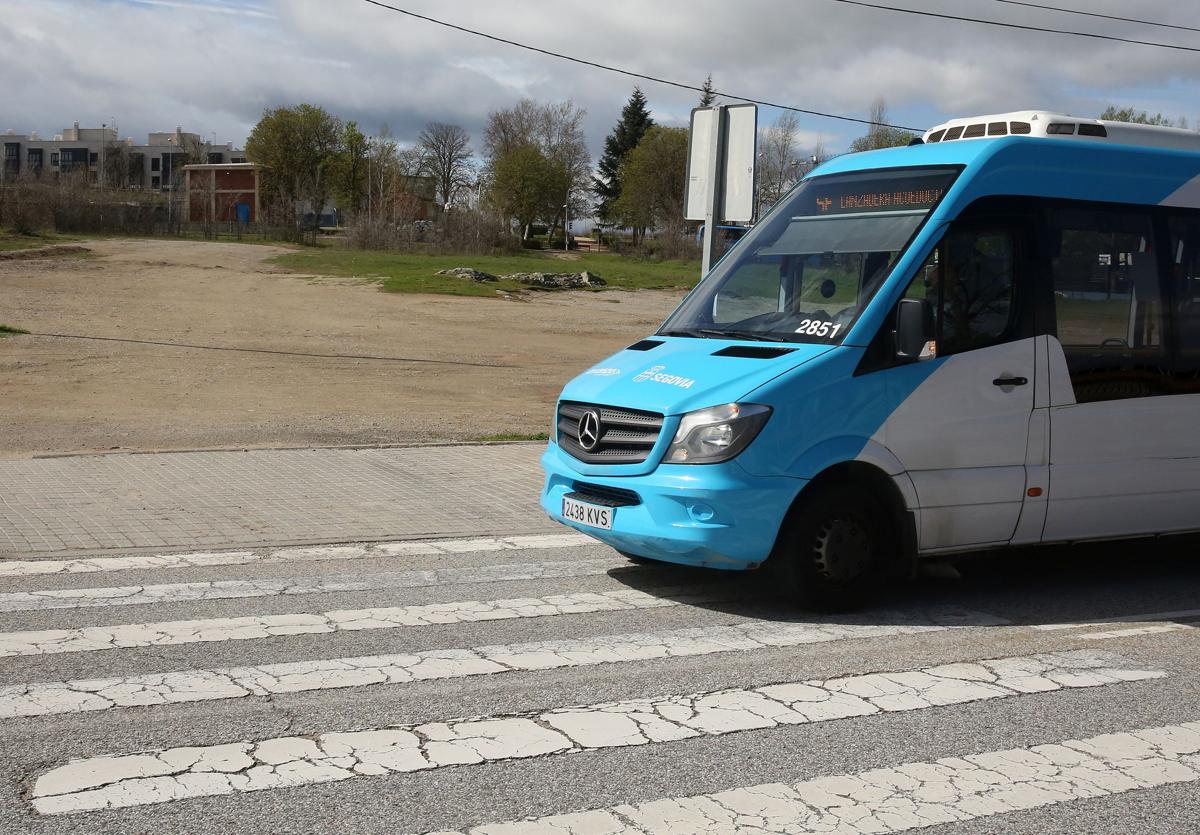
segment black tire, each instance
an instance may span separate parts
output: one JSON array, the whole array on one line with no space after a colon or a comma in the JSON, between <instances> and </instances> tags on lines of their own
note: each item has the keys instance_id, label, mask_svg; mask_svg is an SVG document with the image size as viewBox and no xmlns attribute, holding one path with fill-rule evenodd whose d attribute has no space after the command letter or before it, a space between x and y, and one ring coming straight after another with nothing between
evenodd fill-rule
<instances>
[{"instance_id":1,"label":"black tire","mask_svg":"<svg viewBox=\"0 0 1200 835\"><path fill-rule=\"evenodd\" d=\"M816 487L817 491L789 515L771 562L779 591L805 608L828 612L848 610L862 604L877 585L885 563L891 528L884 506L868 488L845 483Z\"/></svg>"}]
</instances>

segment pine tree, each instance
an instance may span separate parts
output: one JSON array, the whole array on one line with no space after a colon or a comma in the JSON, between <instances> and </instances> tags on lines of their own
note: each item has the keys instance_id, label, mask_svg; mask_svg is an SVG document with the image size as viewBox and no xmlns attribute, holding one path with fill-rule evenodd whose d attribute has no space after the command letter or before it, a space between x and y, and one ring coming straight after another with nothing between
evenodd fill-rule
<instances>
[{"instance_id":1,"label":"pine tree","mask_svg":"<svg viewBox=\"0 0 1200 835\"><path fill-rule=\"evenodd\" d=\"M704 108L713 106L716 102L717 96L713 84L711 72L709 73L702 87L701 97L699 103L699 107Z\"/></svg>"},{"instance_id":2,"label":"pine tree","mask_svg":"<svg viewBox=\"0 0 1200 835\"><path fill-rule=\"evenodd\" d=\"M602 220L611 220L612 205L620 193L620 166L630 151L636 146L646 132L654 123L649 113L646 97L636 86L629 100L622 110L621 118L605 141L603 153L597 165L599 176L594 178L593 191L597 198L597 212Z\"/></svg>"}]
</instances>

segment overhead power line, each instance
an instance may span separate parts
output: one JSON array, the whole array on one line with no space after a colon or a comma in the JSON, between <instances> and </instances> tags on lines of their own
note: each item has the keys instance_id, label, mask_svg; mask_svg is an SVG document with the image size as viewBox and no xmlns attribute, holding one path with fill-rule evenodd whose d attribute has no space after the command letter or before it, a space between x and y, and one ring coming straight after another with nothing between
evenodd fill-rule
<instances>
[{"instance_id":1,"label":"overhead power line","mask_svg":"<svg viewBox=\"0 0 1200 835\"><path fill-rule=\"evenodd\" d=\"M1195 53L1200 53L1200 47L1193 47L1139 40L1095 33L1081 32L998 21L907 8L897 7L854 0L833 0L840 3L899 13L950 20L1021 30L1056 34L1111 41Z\"/></svg>"},{"instance_id":2,"label":"overhead power line","mask_svg":"<svg viewBox=\"0 0 1200 835\"><path fill-rule=\"evenodd\" d=\"M362 0L368 4L384 9L451 29L540 54L634 78L696 92L706 92L703 88L584 59L523 43L459 25L384 3L379 0ZM712 91L718 96L731 99L823 118L827 118L872 126L892 128L921 134L924 129L893 124L803 108L734 94L722 91Z\"/></svg>"},{"instance_id":3,"label":"overhead power line","mask_svg":"<svg viewBox=\"0 0 1200 835\"><path fill-rule=\"evenodd\" d=\"M1200 32L1200 27L1194 27L1155 21L1111 15L1088 11L1041 4L1019 0L995 0L995 2L1077 15L1163 28L1194 32Z\"/></svg>"}]
</instances>

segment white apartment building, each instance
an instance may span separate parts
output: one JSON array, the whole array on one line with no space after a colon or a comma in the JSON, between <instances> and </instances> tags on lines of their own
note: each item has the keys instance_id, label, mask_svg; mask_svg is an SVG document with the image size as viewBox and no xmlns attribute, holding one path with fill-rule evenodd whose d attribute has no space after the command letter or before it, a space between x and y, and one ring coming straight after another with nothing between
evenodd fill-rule
<instances>
[{"instance_id":1,"label":"white apartment building","mask_svg":"<svg viewBox=\"0 0 1200 835\"><path fill-rule=\"evenodd\" d=\"M232 143L215 144L195 133L184 132L179 126L174 131L150 133L145 144L135 144L132 138L120 140L114 127L82 128L76 123L50 139L44 139L36 133L18 134L11 129L1 136L3 155L0 180L10 180L25 175L37 177L55 177L61 174L83 173L91 182L145 190L166 191L183 187L183 166L190 163L225 164L246 162L244 151L234 148Z\"/></svg>"}]
</instances>

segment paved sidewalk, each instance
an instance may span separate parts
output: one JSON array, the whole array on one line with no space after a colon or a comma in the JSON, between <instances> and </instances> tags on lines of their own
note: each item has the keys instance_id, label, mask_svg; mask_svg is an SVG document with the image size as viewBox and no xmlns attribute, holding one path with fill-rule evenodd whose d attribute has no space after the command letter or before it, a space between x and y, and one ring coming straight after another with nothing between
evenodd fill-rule
<instances>
[{"instance_id":1,"label":"paved sidewalk","mask_svg":"<svg viewBox=\"0 0 1200 835\"><path fill-rule=\"evenodd\" d=\"M563 530L548 520L538 507L541 443L353 450L327 449L104 455L0 462L0 556L138 548L205 548L438 536L471 536Z\"/></svg>"}]
</instances>

